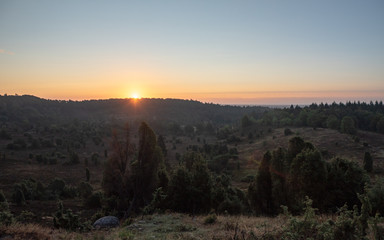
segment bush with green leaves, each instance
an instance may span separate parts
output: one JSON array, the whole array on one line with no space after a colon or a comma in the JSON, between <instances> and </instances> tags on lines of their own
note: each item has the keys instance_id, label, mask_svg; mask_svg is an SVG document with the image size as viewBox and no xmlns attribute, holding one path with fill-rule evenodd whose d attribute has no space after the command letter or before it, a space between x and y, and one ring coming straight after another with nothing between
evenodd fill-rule
<instances>
[{"instance_id":1,"label":"bush with green leaves","mask_svg":"<svg viewBox=\"0 0 384 240\"><path fill-rule=\"evenodd\" d=\"M195 152L186 153L183 158L184 165L174 170L169 183L168 190L168 200L170 204L170 208L177 211L195 213L208 212L211 208L211 203L212 179L206 162L200 154Z\"/></svg>"},{"instance_id":2,"label":"bush with green leaves","mask_svg":"<svg viewBox=\"0 0 384 240\"><path fill-rule=\"evenodd\" d=\"M217 220L217 215L213 212L211 213L207 216L206 216L204 220L204 224L214 224Z\"/></svg>"},{"instance_id":3,"label":"bush with green leaves","mask_svg":"<svg viewBox=\"0 0 384 240\"><path fill-rule=\"evenodd\" d=\"M48 189L54 194L58 196L61 196L63 194L64 190L66 184L65 181L59 178L55 178L53 181L52 180L48 186Z\"/></svg>"},{"instance_id":4,"label":"bush with green leaves","mask_svg":"<svg viewBox=\"0 0 384 240\"><path fill-rule=\"evenodd\" d=\"M60 202L58 204L58 209L53 216L53 223L55 228L62 228L67 230L76 231L81 231L86 230L91 228L88 224L84 223L81 222L79 216L74 213L73 213L71 209L64 209L63 204L64 203Z\"/></svg>"},{"instance_id":5,"label":"bush with green leaves","mask_svg":"<svg viewBox=\"0 0 384 240\"><path fill-rule=\"evenodd\" d=\"M212 193L212 200L211 204L212 204L211 208L215 210L218 213L222 213L237 214L244 213L247 208L248 208L248 204L247 199L245 193L241 190L232 186L230 176L223 174L216 177L213 184Z\"/></svg>"},{"instance_id":6,"label":"bush with green leaves","mask_svg":"<svg viewBox=\"0 0 384 240\"><path fill-rule=\"evenodd\" d=\"M24 205L26 202L26 200L22 189L20 185L16 185L15 187L14 185L14 189L12 195L12 201L19 206Z\"/></svg>"},{"instance_id":7,"label":"bush with green leaves","mask_svg":"<svg viewBox=\"0 0 384 240\"><path fill-rule=\"evenodd\" d=\"M92 193L93 191L93 187L87 182L81 182L77 188L77 192L78 192L80 197L85 198L89 197Z\"/></svg>"},{"instance_id":8,"label":"bush with green leaves","mask_svg":"<svg viewBox=\"0 0 384 240\"><path fill-rule=\"evenodd\" d=\"M375 216L376 214L380 214L380 216L384 216L384 178L382 177L383 178L378 178L376 179L374 184L366 188L367 194L372 207L372 215Z\"/></svg>"},{"instance_id":9,"label":"bush with green leaves","mask_svg":"<svg viewBox=\"0 0 384 240\"><path fill-rule=\"evenodd\" d=\"M14 193L16 198L21 198L21 194L16 194L18 188L23 194L25 200L41 200L45 199L45 188L43 184L39 181L33 180L35 179L29 178L31 179L26 179L21 181L21 182L14 184L13 189L14 189ZM20 196L16 197L16 195Z\"/></svg>"},{"instance_id":10,"label":"bush with green leaves","mask_svg":"<svg viewBox=\"0 0 384 240\"><path fill-rule=\"evenodd\" d=\"M143 209L143 213L146 214L151 214L157 211L164 211L162 210L166 209L167 205L166 199L167 195L166 195L161 187L157 188L153 194L153 198L151 202Z\"/></svg>"},{"instance_id":11,"label":"bush with green leaves","mask_svg":"<svg viewBox=\"0 0 384 240\"><path fill-rule=\"evenodd\" d=\"M51 200L63 197L66 198L73 198L78 195L77 188L71 186L67 186L63 180L58 178L53 179L47 187L46 187L39 181L33 179L29 179L23 180L21 182L14 184L13 189L13 196L12 198L14 202L20 205L24 204L26 200Z\"/></svg>"},{"instance_id":12,"label":"bush with green leaves","mask_svg":"<svg viewBox=\"0 0 384 240\"><path fill-rule=\"evenodd\" d=\"M69 154L69 164L76 164L80 163L80 159L79 156L76 152L71 151Z\"/></svg>"},{"instance_id":13,"label":"bush with green leaves","mask_svg":"<svg viewBox=\"0 0 384 240\"><path fill-rule=\"evenodd\" d=\"M0 190L0 203L6 203L7 201L7 200L2 190Z\"/></svg>"},{"instance_id":14,"label":"bush with green leaves","mask_svg":"<svg viewBox=\"0 0 384 240\"><path fill-rule=\"evenodd\" d=\"M345 159L337 158L333 158L327 165L327 178L326 195L324 198L324 204L326 208L334 211L337 208L342 207L346 202L350 206L359 205L360 202L356 194L361 194L364 192L364 188L370 181L364 170L355 162L350 161Z\"/></svg>"},{"instance_id":15,"label":"bush with green leaves","mask_svg":"<svg viewBox=\"0 0 384 240\"><path fill-rule=\"evenodd\" d=\"M343 133L352 134L352 135L357 133L357 130L355 121L352 117L348 116L345 116L341 121L341 126L340 126L342 134Z\"/></svg>"},{"instance_id":16,"label":"bush with green leaves","mask_svg":"<svg viewBox=\"0 0 384 240\"><path fill-rule=\"evenodd\" d=\"M376 214L374 218L370 218L369 222L373 233L374 237L375 240L384 240L384 227L379 225L380 223L384 222L384 218L379 215L380 214Z\"/></svg>"},{"instance_id":17,"label":"bush with green leaves","mask_svg":"<svg viewBox=\"0 0 384 240\"><path fill-rule=\"evenodd\" d=\"M93 153L91 157L91 159L95 166L98 166L99 162L99 154L97 153Z\"/></svg>"},{"instance_id":18,"label":"bush with green leaves","mask_svg":"<svg viewBox=\"0 0 384 240\"><path fill-rule=\"evenodd\" d=\"M303 216L295 217L289 215L289 221L284 231L283 238L286 239L306 239L310 238L312 239L318 235L317 229L316 228L318 224L315 218L315 213L316 209L312 207L312 200L309 198L307 196L303 203L305 206L303 210L304 211Z\"/></svg>"},{"instance_id":19,"label":"bush with green leaves","mask_svg":"<svg viewBox=\"0 0 384 240\"><path fill-rule=\"evenodd\" d=\"M16 220L19 222L24 222L22 223L29 222L34 222L36 220L36 216L33 212L26 210L22 211L16 218Z\"/></svg>"},{"instance_id":20,"label":"bush with green leaves","mask_svg":"<svg viewBox=\"0 0 384 240\"><path fill-rule=\"evenodd\" d=\"M250 202L251 207L254 213L258 214L262 213L267 214L273 214L274 210L272 204L273 203L272 198L272 183L271 178L270 165L272 157L271 153L268 150L264 155L258 169L258 173L255 179L249 186L248 191L248 195Z\"/></svg>"},{"instance_id":21,"label":"bush with green leaves","mask_svg":"<svg viewBox=\"0 0 384 240\"><path fill-rule=\"evenodd\" d=\"M255 175L247 175L241 178L243 179L239 180L242 182L249 183L254 181L255 179Z\"/></svg>"},{"instance_id":22,"label":"bush with green leaves","mask_svg":"<svg viewBox=\"0 0 384 240\"><path fill-rule=\"evenodd\" d=\"M352 240L356 239L361 239L360 236L357 219L356 219L358 215L358 211L355 207L355 210L349 210L347 205L344 205L343 207L339 209L338 214L338 216L333 228L333 234L332 239L350 239Z\"/></svg>"},{"instance_id":23,"label":"bush with green leaves","mask_svg":"<svg viewBox=\"0 0 384 240\"><path fill-rule=\"evenodd\" d=\"M8 225L12 224L15 220L13 215L10 211L9 209L9 205L5 196L1 190L0 193L0 225L5 224L3 225Z\"/></svg>"},{"instance_id":24,"label":"bush with green leaves","mask_svg":"<svg viewBox=\"0 0 384 240\"><path fill-rule=\"evenodd\" d=\"M334 212L346 203L350 206L361 204L356 194L362 194L364 191L364 186L370 182L368 176L364 170L355 162L339 158L335 158L328 162L324 160L322 154L310 143L305 141L299 137L295 137L289 140L288 149L278 148L271 153L267 151L259 166L258 173L254 181L250 183L248 190L248 197L250 205L256 214L277 214L279 205L287 205L295 214L299 214L303 208L302 203L305 196L309 196L313 200L314 206L322 212L330 211ZM377 195L377 202L382 203L380 191L375 187L377 194L370 195Z\"/></svg>"},{"instance_id":25,"label":"bush with green leaves","mask_svg":"<svg viewBox=\"0 0 384 240\"><path fill-rule=\"evenodd\" d=\"M370 217L370 203L367 194L363 194L358 197L362 206L359 208L355 205L351 211L346 204L339 209L336 216L328 219L324 219L324 216L317 216L315 213L316 209L312 208L312 200L307 197L303 204L305 206L303 210L305 212L300 216L292 216L288 211L288 207L282 206L285 216L289 219L287 224L281 233L276 233L279 239L304 239L327 240L331 240L348 239L353 240L368 239L369 236L374 237L375 240L383 239L384 228L380 224L384 222L384 218L379 217L379 213L374 217Z\"/></svg>"},{"instance_id":26,"label":"bush with green leaves","mask_svg":"<svg viewBox=\"0 0 384 240\"><path fill-rule=\"evenodd\" d=\"M85 169L86 175L86 181L89 182L90 180L90 172L88 168Z\"/></svg>"},{"instance_id":27,"label":"bush with green leaves","mask_svg":"<svg viewBox=\"0 0 384 240\"><path fill-rule=\"evenodd\" d=\"M356 207L355 210L349 210L346 204L338 211L336 220L335 221L331 219L323 220L317 217L315 213L316 209L312 207L312 200L307 197L303 204L305 206L303 210L303 215L299 216L293 216L287 211L287 207L284 207L284 211L289 220L282 233L279 239L304 239L327 240L349 239L353 240L364 239L364 235L360 227L358 219L361 217Z\"/></svg>"},{"instance_id":28,"label":"bush with green leaves","mask_svg":"<svg viewBox=\"0 0 384 240\"><path fill-rule=\"evenodd\" d=\"M102 205L103 196L101 192L96 192L94 193L93 193L84 199L84 206L88 208L94 209L96 208L100 208Z\"/></svg>"},{"instance_id":29,"label":"bush with green leaves","mask_svg":"<svg viewBox=\"0 0 384 240\"><path fill-rule=\"evenodd\" d=\"M364 157L363 165L365 170L368 172L372 172L373 168L373 160L371 154L369 152L365 152Z\"/></svg>"},{"instance_id":30,"label":"bush with green leaves","mask_svg":"<svg viewBox=\"0 0 384 240\"><path fill-rule=\"evenodd\" d=\"M293 131L291 129L287 128L285 128L284 131L284 135L287 136L294 134L293 133Z\"/></svg>"}]
</instances>

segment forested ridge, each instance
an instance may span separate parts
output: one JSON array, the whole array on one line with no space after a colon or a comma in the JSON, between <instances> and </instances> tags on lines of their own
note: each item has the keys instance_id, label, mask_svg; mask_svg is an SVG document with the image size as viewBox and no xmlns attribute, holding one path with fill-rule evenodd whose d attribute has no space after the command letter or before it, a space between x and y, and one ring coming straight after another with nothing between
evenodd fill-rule
<instances>
[{"instance_id":1,"label":"forested ridge","mask_svg":"<svg viewBox=\"0 0 384 240\"><path fill-rule=\"evenodd\" d=\"M23 96L0 96L0 121L6 121L10 120L23 122L28 121L57 121L61 122L74 119L85 120L109 120L113 119L126 120L140 120L144 119L147 121L156 120L161 121L166 120L186 124L196 123L202 121L210 121L223 124L233 123L237 120L239 116L252 113L258 115L268 109L265 107L244 107L224 105L226 106L210 103L204 103L192 100L168 99L116 99L75 101L53 100L42 99L34 96L25 95Z\"/></svg>"}]
</instances>

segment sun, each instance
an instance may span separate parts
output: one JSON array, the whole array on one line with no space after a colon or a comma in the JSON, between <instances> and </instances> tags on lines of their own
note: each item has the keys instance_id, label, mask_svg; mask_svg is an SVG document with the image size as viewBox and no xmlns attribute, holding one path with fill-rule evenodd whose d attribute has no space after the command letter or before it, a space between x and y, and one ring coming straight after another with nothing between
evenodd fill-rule
<instances>
[{"instance_id":1,"label":"sun","mask_svg":"<svg viewBox=\"0 0 384 240\"><path fill-rule=\"evenodd\" d=\"M137 93L133 93L132 96L133 99L140 99L140 95Z\"/></svg>"}]
</instances>

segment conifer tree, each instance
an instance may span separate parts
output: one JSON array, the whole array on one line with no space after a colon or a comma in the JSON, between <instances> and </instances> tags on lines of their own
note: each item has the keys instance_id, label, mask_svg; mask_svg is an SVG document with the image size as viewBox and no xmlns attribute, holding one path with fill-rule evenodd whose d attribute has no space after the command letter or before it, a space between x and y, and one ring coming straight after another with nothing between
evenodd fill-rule
<instances>
[{"instance_id":1,"label":"conifer tree","mask_svg":"<svg viewBox=\"0 0 384 240\"><path fill-rule=\"evenodd\" d=\"M287 156L287 152L284 148L279 148L272 152L272 157L270 169L272 185L272 190L273 208L276 209L280 208L281 205L287 205L287 194L286 189L287 173L289 170L286 161Z\"/></svg>"},{"instance_id":2,"label":"conifer tree","mask_svg":"<svg viewBox=\"0 0 384 240\"><path fill-rule=\"evenodd\" d=\"M161 135L159 135L157 141L158 146L160 147L163 153L163 156L166 157L167 155L167 149L165 144L165 140L163 136Z\"/></svg>"},{"instance_id":3,"label":"conifer tree","mask_svg":"<svg viewBox=\"0 0 384 240\"><path fill-rule=\"evenodd\" d=\"M130 208L137 209L144 206L150 202L152 198L152 194L156 188L158 183L158 179L157 175L159 166L162 161L163 163L163 157L161 149L157 145L156 136L152 129L144 122L142 122L139 128L139 142L138 157L136 161L132 164L133 170L133 188L134 194L131 206Z\"/></svg>"},{"instance_id":4,"label":"conifer tree","mask_svg":"<svg viewBox=\"0 0 384 240\"><path fill-rule=\"evenodd\" d=\"M315 149L306 148L302 152L298 154L292 162L290 170L290 175L289 184L291 192L289 198L293 201L290 203L294 204L302 201L305 196L309 196L313 201L315 206L321 207L322 203L322 195L325 190L327 175L325 164L321 156L320 152Z\"/></svg>"},{"instance_id":5,"label":"conifer tree","mask_svg":"<svg viewBox=\"0 0 384 240\"><path fill-rule=\"evenodd\" d=\"M368 172L372 172L373 168L373 160L371 154L369 152L365 152L364 159L364 169Z\"/></svg>"},{"instance_id":6,"label":"conifer tree","mask_svg":"<svg viewBox=\"0 0 384 240\"><path fill-rule=\"evenodd\" d=\"M130 163L132 160L134 152L134 145L130 141L130 128L126 124L123 139L118 136L117 132L113 132L112 141L112 153L109 158L106 164L103 176L102 186L105 193L110 196L113 195L119 197L121 204L122 202L121 208L126 208L129 200L129 196L132 191L131 176L131 165Z\"/></svg>"},{"instance_id":7,"label":"conifer tree","mask_svg":"<svg viewBox=\"0 0 384 240\"><path fill-rule=\"evenodd\" d=\"M292 161L296 156L298 154L305 148L305 142L302 138L298 137L294 137L289 140L289 141L287 157L287 164L290 165Z\"/></svg>"},{"instance_id":8,"label":"conifer tree","mask_svg":"<svg viewBox=\"0 0 384 240\"><path fill-rule=\"evenodd\" d=\"M88 168L84 169L86 170L86 181L89 182L90 180L90 172Z\"/></svg>"},{"instance_id":9,"label":"conifer tree","mask_svg":"<svg viewBox=\"0 0 384 240\"><path fill-rule=\"evenodd\" d=\"M267 214L271 214L273 212L272 205L272 184L270 170L270 164L272 157L271 153L268 150L264 155L259 167L257 176L254 182L250 184L248 191L251 206L257 214L263 213Z\"/></svg>"}]
</instances>

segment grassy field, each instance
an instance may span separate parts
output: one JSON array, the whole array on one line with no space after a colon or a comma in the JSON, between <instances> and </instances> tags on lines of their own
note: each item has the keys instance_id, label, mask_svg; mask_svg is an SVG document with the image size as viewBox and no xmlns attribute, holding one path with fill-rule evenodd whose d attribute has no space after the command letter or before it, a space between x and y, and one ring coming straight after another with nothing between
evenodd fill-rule
<instances>
[{"instance_id":1,"label":"grassy field","mask_svg":"<svg viewBox=\"0 0 384 240\"><path fill-rule=\"evenodd\" d=\"M53 229L34 224L16 224L6 227L0 227L0 235L1 239L64 239L70 240L93 239L97 240L118 239L124 240L135 239L141 240L158 239L166 239L175 240L188 239L192 240L205 239L219 240L268 239L280 239L287 230L291 220L289 217L281 215L272 218L268 217L236 216L217 216L216 222L209 224L206 223L207 216L193 216L175 213L169 213L160 215L156 214L148 216L143 216L132 219L129 225L124 225L124 223L118 228L94 230L86 233L68 232L63 230ZM330 220L335 221L336 216L328 215L320 215L315 217L315 220L318 225ZM375 239L372 228L368 228L367 239ZM296 220L303 219L297 216Z\"/></svg>"}]
</instances>

